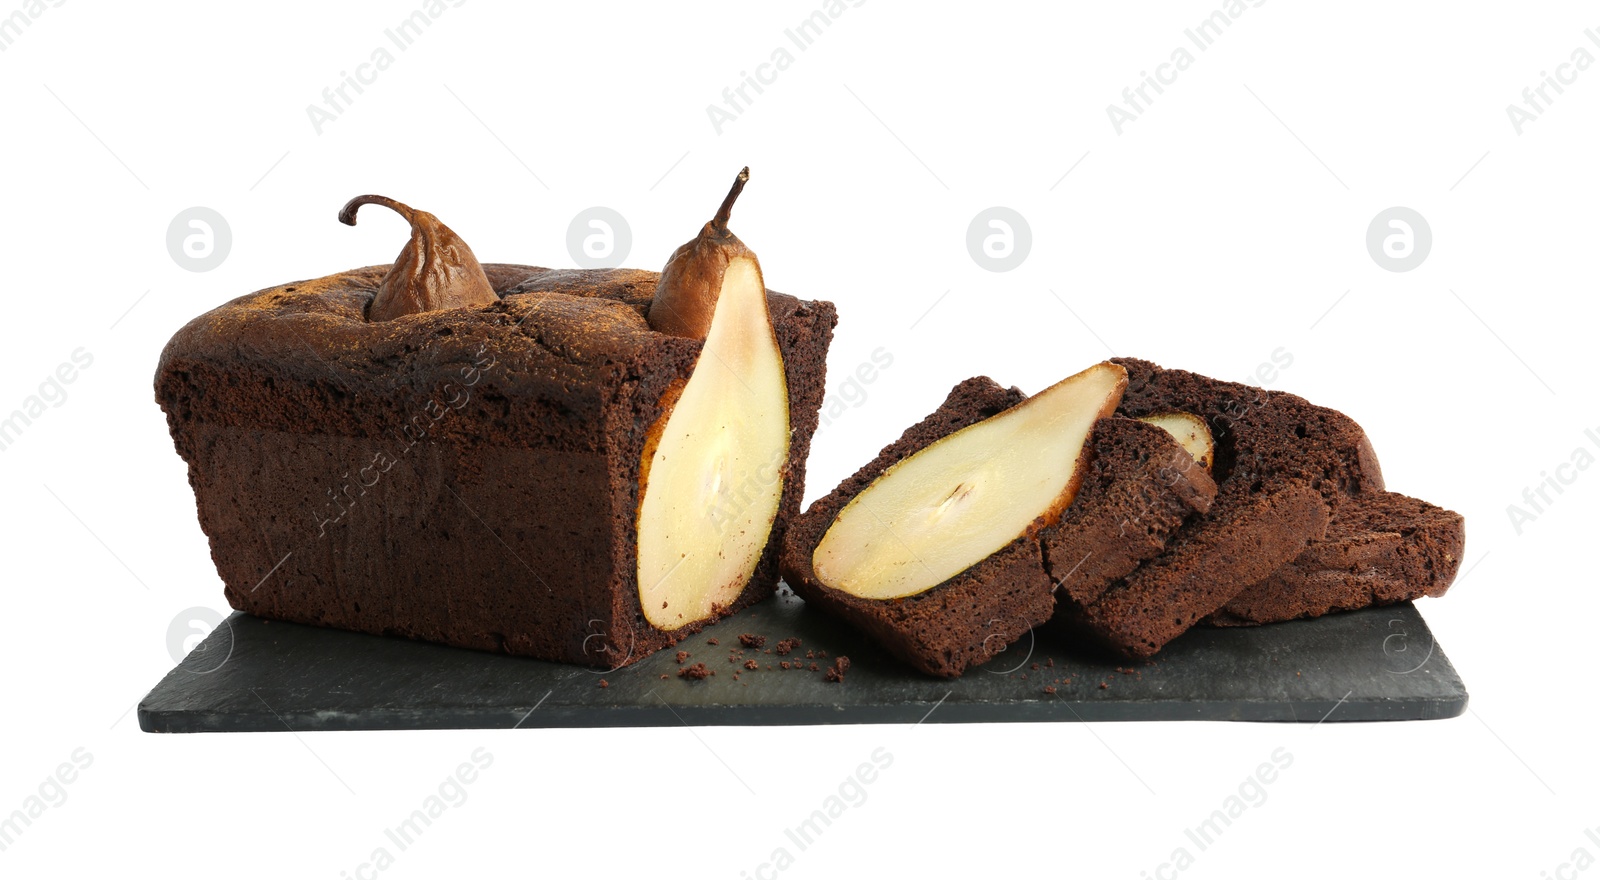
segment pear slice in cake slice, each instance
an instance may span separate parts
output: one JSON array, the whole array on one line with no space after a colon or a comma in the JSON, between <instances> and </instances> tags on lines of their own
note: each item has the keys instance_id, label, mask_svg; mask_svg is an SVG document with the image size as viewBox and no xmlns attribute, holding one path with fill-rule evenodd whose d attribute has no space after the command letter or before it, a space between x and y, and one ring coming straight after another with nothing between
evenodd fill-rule
<instances>
[{"instance_id":1,"label":"pear slice in cake slice","mask_svg":"<svg viewBox=\"0 0 1600 880\"><path fill-rule=\"evenodd\" d=\"M1005 411L942 438L888 468L842 508L814 551L812 562L817 579L825 585L863 599L893 599L925 592L985 559L1023 535L1053 524L1073 499L1082 480L1084 447L1094 424L1114 411L1128 382L1125 369L1106 361L1069 377Z\"/></svg>"},{"instance_id":2,"label":"pear slice in cake slice","mask_svg":"<svg viewBox=\"0 0 1600 880\"><path fill-rule=\"evenodd\" d=\"M1138 419L1166 430L1186 450L1197 463L1209 471L1214 461L1215 446L1213 437L1205 420L1197 415L1185 412L1164 412L1142 416Z\"/></svg>"}]
</instances>

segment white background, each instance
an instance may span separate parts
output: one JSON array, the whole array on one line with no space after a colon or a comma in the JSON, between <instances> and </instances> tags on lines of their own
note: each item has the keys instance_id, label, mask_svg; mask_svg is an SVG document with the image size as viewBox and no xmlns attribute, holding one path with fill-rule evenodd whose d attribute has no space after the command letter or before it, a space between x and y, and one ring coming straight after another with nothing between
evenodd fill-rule
<instances>
[{"instance_id":1,"label":"white background","mask_svg":"<svg viewBox=\"0 0 1600 880\"><path fill-rule=\"evenodd\" d=\"M783 36L819 4L565 4L515 10L473 2L446 11L319 135L306 113L419 5L69 3L44 10L0 55L0 238L5 279L0 414L19 406L80 346L94 362L0 457L5 756L0 766L0 814L15 809L80 746L94 761L0 857L5 877L123 872L342 878L480 745L494 764L382 877L426 877L497 866L514 873L753 877L794 826L879 746L894 763L782 877L1022 875L1153 877L1194 827L1280 746L1295 762L1182 876L1598 876L1566 864L1600 820L1593 732L1594 532L1600 472L1584 472L1518 534L1506 510L1600 429L1594 390L1597 69L1584 72L1518 135L1505 110L1600 28L1593 7L1361 3L1252 6L1204 53L1184 36L1216 3L900 5L878 0L850 7L803 53ZM1374 725L1118 724L158 736L140 733L130 708L172 665L165 633L185 608L226 609L185 477L150 387L159 348L187 319L251 289L393 259L404 225L378 210L355 231L334 221L348 196L382 192L439 214L486 260L569 266L566 226L581 209L609 205L632 226L631 265L655 268L706 219L742 164L754 170L733 227L760 255L771 287L839 304L832 386L882 345L894 362L815 443L807 500L824 493L967 376L984 373L1032 391L1113 352L1242 380L1281 346L1294 358L1273 384L1351 413L1372 435L1391 486L1466 514L1470 575L1421 608L1471 690L1471 712L1451 721ZM1014 272L985 272L966 252L968 222L992 204L1017 209L1032 227L1033 251ZM1365 250L1368 222L1393 204L1418 209L1433 229L1432 253L1412 272L1387 272ZM195 204L219 210L232 228L233 248L219 269L190 273L166 252L168 222ZM1105 109L1182 44L1196 60L1119 136ZM783 45L795 61L719 135L705 109Z\"/></svg>"}]
</instances>

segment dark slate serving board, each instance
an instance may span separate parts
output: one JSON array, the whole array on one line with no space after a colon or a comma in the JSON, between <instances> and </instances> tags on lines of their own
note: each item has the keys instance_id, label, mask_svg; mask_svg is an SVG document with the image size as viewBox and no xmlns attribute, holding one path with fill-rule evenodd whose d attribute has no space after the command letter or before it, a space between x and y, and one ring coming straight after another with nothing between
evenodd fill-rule
<instances>
[{"instance_id":1,"label":"dark slate serving board","mask_svg":"<svg viewBox=\"0 0 1600 880\"><path fill-rule=\"evenodd\" d=\"M1448 718L1465 712L1465 686L1411 603L1262 627L1192 630L1145 663L1071 649L1044 633L1025 638L986 665L950 682L919 674L875 648L866 638L818 613L783 588L778 595L638 663L612 672L416 642L232 615L156 686L137 708L142 730L156 732L665 726L1154 720L1363 721ZM785 657L739 647L740 633L765 634L769 653L780 639L800 638L804 646ZM677 677L679 648L717 673L700 681ZM841 653L852 661L844 683L826 682L822 670ZM805 661L806 651L826 651L827 657ZM783 660L804 660L798 668L780 669ZM762 669L744 670L746 659L758 659ZM744 651L739 663L727 662L732 650Z\"/></svg>"}]
</instances>

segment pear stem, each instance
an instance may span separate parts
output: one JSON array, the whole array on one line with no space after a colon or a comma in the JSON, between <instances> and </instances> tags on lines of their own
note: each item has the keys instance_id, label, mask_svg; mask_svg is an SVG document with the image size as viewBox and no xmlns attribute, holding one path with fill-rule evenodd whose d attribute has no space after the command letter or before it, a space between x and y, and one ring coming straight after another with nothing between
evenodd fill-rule
<instances>
[{"instance_id":1,"label":"pear stem","mask_svg":"<svg viewBox=\"0 0 1600 880\"><path fill-rule=\"evenodd\" d=\"M359 208L367 204L378 204L395 211L415 227L416 221L416 211L407 205L387 197L379 195L368 194L355 197L345 204L339 213L338 218L341 223L352 226L356 226L356 215Z\"/></svg>"},{"instance_id":2,"label":"pear stem","mask_svg":"<svg viewBox=\"0 0 1600 880\"><path fill-rule=\"evenodd\" d=\"M727 231L733 205L741 193L746 183L749 179L749 169L747 165L739 173L729 192L719 208L712 222L713 227L720 231Z\"/></svg>"}]
</instances>

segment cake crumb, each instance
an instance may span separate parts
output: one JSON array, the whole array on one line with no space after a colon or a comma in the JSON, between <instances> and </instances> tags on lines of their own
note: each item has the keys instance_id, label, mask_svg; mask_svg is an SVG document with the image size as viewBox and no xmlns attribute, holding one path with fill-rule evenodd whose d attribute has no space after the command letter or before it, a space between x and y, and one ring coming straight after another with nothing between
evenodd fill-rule
<instances>
[{"instance_id":1,"label":"cake crumb","mask_svg":"<svg viewBox=\"0 0 1600 880\"><path fill-rule=\"evenodd\" d=\"M665 680L669 679L669 675L667 674L661 674L659 679Z\"/></svg>"},{"instance_id":2,"label":"cake crumb","mask_svg":"<svg viewBox=\"0 0 1600 880\"><path fill-rule=\"evenodd\" d=\"M1109 689L1109 685L1107 681L1102 681L1099 685L1099 689Z\"/></svg>"},{"instance_id":3,"label":"cake crumb","mask_svg":"<svg viewBox=\"0 0 1600 880\"><path fill-rule=\"evenodd\" d=\"M1054 695L1057 691L1056 687L1052 685L1046 685L1043 689L1043 693L1049 695Z\"/></svg>"},{"instance_id":4,"label":"cake crumb","mask_svg":"<svg viewBox=\"0 0 1600 880\"><path fill-rule=\"evenodd\" d=\"M834 662L826 672L824 677L827 682L842 683L850 666L850 661L847 656L841 655L834 660Z\"/></svg>"},{"instance_id":5,"label":"cake crumb","mask_svg":"<svg viewBox=\"0 0 1600 880\"><path fill-rule=\"evenodd\" d=\"M714 671L708 669L703 662L697 662L696 664L682 668L678 673L679 677L690 678L696 680L702 680L709 676L714 675Z\"/></svg>"},{"instance_id":6,"label":"cake crumb","mask_svg":"<svg viewBox=\"0 0 1600 880\"><path fill-rule=\"evenodd\" d=\"M1031 663L1031 669L1036 671L1040 669L1041 667L1039 663Z\"/></svg>"},{"instance_id":7,"label":"cake crumb","mask_svg":"<svg viewBox=\"0 0 1600 880\"><path fill-rule=\"evenodd\" d=\"M598 683L599 688L608 688L609 684L607 680L601 679Z\"/></svg>"},{"instance_id":8,"label":"cake crumb","mask_svg":"<svg viewBox=\"0 0 1600 880\"><path fill-rule=\"evenodd\" d=\"M744 668L748 670L755 670L759 668L759 664L754 660L747 660L744 664Z\"/></svg>"},{"instance_id":9,"label":"cake crumb","mask_svg":"<svg viewBox=\"0 0 1600 880\"><path fill-rule=\"evenodd\" d=\"M779 665L781 669L787 670L791 668L791 663L788 661L781 661Z\"/></svg>"},{"instance_id":10,"label":"cake crumb","mask_svg":"<svg viewBox=\"0 0 1600 880\"><path fill-rule=\"evenodd\" d=\"M719 640L715 637L711 637L707 639L707 644L714 646L719 645Z\"/></svg>"},{"instance_id":11,"label":"cake crumb","mask_svg":"<svg viewBox=\"0 0 1600 880\"><path fill-rule=\"evenodd\" d=\"M751 648L762 648L766 643L766 636L749 633L744 633L739 636L739 641L744 647Z\"/></svg>"},{"instance_id":12,"label":"cake crumb","mask_svg":"<svg viewBox=\"0 0 1600 880\"><path fill-rule=\"evenodd\" d=\"M681 665L692 655L687 651L681 650L676 653L676 662Z\"/></svg>"},{"instance_id":13,"label":"cake crumb","mask_svg":"<svg viewBox=\"0 0 1600 880\"><path fill-rule=\"evenodd\" d=\"M775 653L781 656L785 655L802 646L802 641L798 638L788 638L778 642L775 648Z\"/></svg>"},{"instance_id":14,"label":"cake crumb","mask_svg":"<svg viewBox=\"0 0 1600 880\"><path fill-rule=\"evenodd\" d=\"M813 662L809 666L809 670L813 672L820 671L817 663Z\"/></svg>"}]
</instances>

